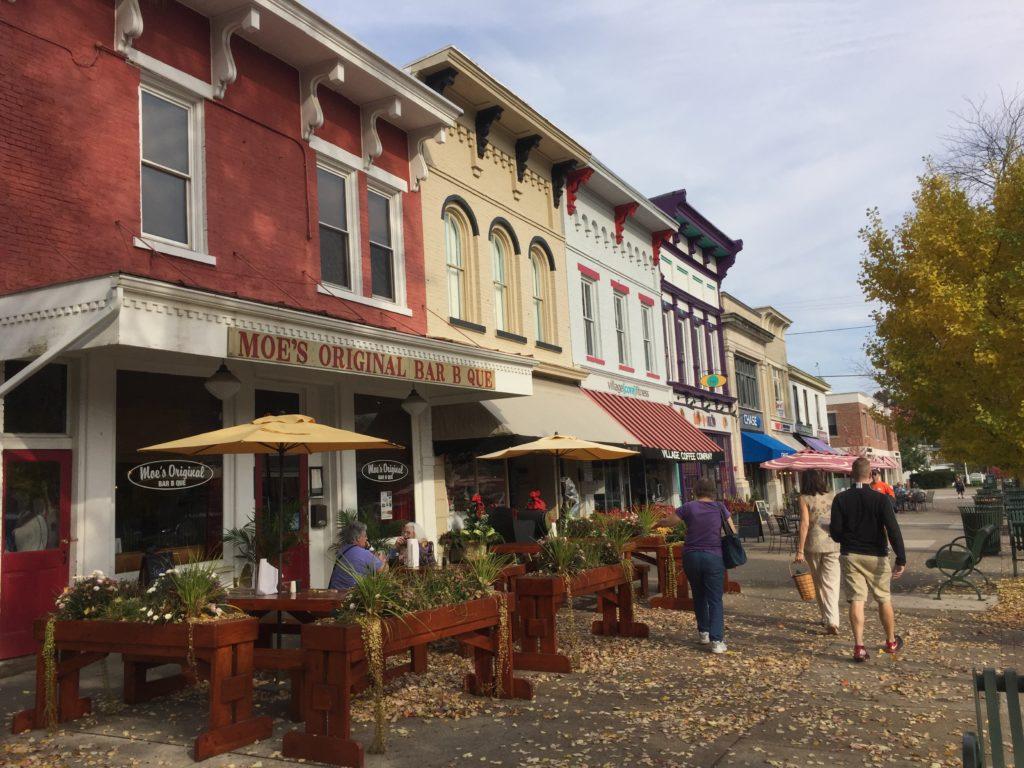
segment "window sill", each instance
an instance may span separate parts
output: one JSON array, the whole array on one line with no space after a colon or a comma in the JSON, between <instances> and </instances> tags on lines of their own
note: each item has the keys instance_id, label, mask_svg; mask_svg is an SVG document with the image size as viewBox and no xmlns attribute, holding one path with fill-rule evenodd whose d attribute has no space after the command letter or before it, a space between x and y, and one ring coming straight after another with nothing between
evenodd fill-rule
<instances>
[{"instance_id":1,"label":"window sill","mask_svg":"<svg viewBox=\"0 0 1024 768\"><path fill-rule=\"evenodd\" d=\"M595 356L587 355L585 359L589 362L601 365L605 364L604 360Z\"/></svg>"},{"instance_id":2,"label":"window sill","mask_svg":"<svg viewBox=\"0 0 1024 768\"><path fill-rule=\"evenodd\" d=\"M562 353L563 350L562 347L557 345L538 340L534 343L537 348L557 353Z\"/></svg>"},{"instance_id":3,"label":"window sill","mask_svg":"<svg viewBox=\"0 0 1024 768\"><path fill-rule=\"evenodd\" d=\"M321 285L317 284L317 292L323 294L347 301L361 304L385 311L412 317L412 311L408 308L381 298L361 296L343 287L328 283Z\"/></svg>"},{"instance_id":4,"label":"window sill","mask_svg":"<svg viewBox=\"0 0 1024 768\"><path fill-rule=\"evenodd\" d=\"M618 367L620 371L623 371L629 373L635 373L635 368L631 367L632 366L624 365L620 364Z\"/></svg>"},{"instance_id":5,"label":"window sill","mask_svg":"<svg viewBox=\"0 0 1024 768\"><path fill-rule=\"evenodd\" d=\"M496 330L496 337L522 344L526 344L528 340L523 336L499 329L500 330Z\"/></svg>"},{"instance_id":6,"label":"window sill","mask_svg":"<svg viewBox=\"0 0 1024 768\"><path fill-rule=\"evenodd\" d=\"M485 326L465 320L453 317L449 317L448 321L452 326L480 333L486 333L487 330Z\"/></svg>"},{"instance_id":7,"label":"window sill","mask_svg":"<svg viewBox=\"0 0 1024 768\"><path fill-rule=\"evenodd\" d=\"M173 256L209 265L216 266L217 261L214 256L194 250L185 246L174 244L147 236L143 238L136 236L133 240L133 245L141 249L155 251L162 254Z\"/></svg>"},{"instance_id":8,"label":"window sill","mask_svg":"<svg viewBox=\"0 0 1024 768\"><path fill-rule=\"evenodd\" d=\"M647 372L646 375L649 378L656 380L660 380L660 376L658 374L651 372Z\"/></svg>"}]
</instances>

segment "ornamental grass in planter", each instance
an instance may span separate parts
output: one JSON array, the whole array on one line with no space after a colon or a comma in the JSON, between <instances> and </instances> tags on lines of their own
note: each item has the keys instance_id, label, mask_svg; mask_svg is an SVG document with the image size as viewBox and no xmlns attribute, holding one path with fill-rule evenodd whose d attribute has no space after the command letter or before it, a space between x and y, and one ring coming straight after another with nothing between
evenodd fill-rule
<instances>
[{"instance_id":1,"label":"ornamental grass in planter","mask_svg":"<svg viewBox=\"0 0 1024 768\"><path fill-rule=\"evenodd\" d=\"M532 699L532 685L512 675L511 615L513 595L494 589L509 561L488 555L471 561L461 568L381 571L370 574L350 573L357 584L347 593L347 601L332 617L301 627L304 662L303 708L305 729L285 734L283 752L286 757L318 760L341 765L362 766L364 747L350 738L350 702L353 692L367 686L371 689L375 724L370 753L384 753L387 740L387 719L384 683L389 671L384 663L387 656L443 638L456 638L473 649L474 670L465 677L465 688L474 694Z\"/></svg>"},{"instance_id":2,"label":"ornamental grass in planter","mask_svg":"<svg viewBox=\"0 0 1024 768\"><path fill-rule=\"evenodd\" d=\"M179 689L188 683L204 679L209 682L210 726L195 740L195 758L199 760L270 736L272 719L252 715L252 648L258 634L256 622L224 604L225 592L211 563L195 563L168 570L147 590L108 578L98 571L66 588L56 601L54 613L36 623L35 632L43 645L37 656L37 686L35 707L15 715L13 730L17 732L32 728L51 727L91 712L91 700L79 697L79 676L82 668L104 659L110 653L121 653L125 667L124 696L130 704ZM150 682L145 679L148 668L176 662L182 665L182 674Z\"/></svg>"}]
</instances>

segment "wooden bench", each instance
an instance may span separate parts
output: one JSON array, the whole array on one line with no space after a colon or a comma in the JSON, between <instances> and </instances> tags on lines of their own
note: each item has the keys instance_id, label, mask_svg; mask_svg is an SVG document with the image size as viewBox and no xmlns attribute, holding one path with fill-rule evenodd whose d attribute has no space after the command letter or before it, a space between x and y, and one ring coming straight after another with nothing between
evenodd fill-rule
<instances>
[{"instance_id":1,"label":"wooden bench","mask_svg":"<svg viewBox=\"0 0 1024 768\"><path fill-rule=\"evenodd\" d=\"M977 731L963 734L962 743L962 763L965 768L982 768L987 765L993 768L1006 768L999 700L999 693L1005 694L1007 714L1013 755L1013 765L1024 766L1024 726L1021 712L1020 693L1024 691L1024 679L1018 677L1015 670L1007 669L1000 675L993 669L985 669L982 673L974 672L972 682L975 703ZM985 713L988 723L989 740L991 749L990 761L986 761L985 750L985 731L981 700L982 692L985 699Z\"/></svg>"}]
</instances>

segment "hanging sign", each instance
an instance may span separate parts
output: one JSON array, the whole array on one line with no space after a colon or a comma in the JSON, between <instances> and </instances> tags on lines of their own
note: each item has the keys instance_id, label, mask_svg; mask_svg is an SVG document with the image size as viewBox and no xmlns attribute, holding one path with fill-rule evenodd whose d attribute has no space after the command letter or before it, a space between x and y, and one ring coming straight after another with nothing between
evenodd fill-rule
<instances>
[{"instance_id":1,"label":"hanging sign","mask_svg":"<svg viewBox=\"0 0 1024 768\"><path fill-rule=\"evenodd\" d=\"M214 477L213 468L201 462L174 460L158 460L137 465L131 468L127 475L129 481L136 486L148 489L165 491L182 490L203 485Z\"/></svg>"},{"instance_id":2,"label":"hanging sign","mask_svg":"<svg viewBox=\"0 0 1024 768\"><path fill-rule=\"evenodd\" d=\"M727 380L724 375L712 373L713 374L706 374L701 377L701 384L711 389L715 389L724 386Z\"/></svg>"},{"instance_id":3,"label":"hanging sign","mask_svg":"<svg viewBox=\"0 0 1024 768\"><path fill-rule=\"evenodd\" d=\"M375 482L388 483L401 481L408 476L409 470L408 466L401 462L392 460L376 460L365 463L361 468L360 472L364 478Z\"/></svg>"},{"instance_id":4,"label":"hanging sign","mask_svg":"<svg viewBox=\"0 0 1024 768\"><path fill-rule=\"evenodd\" d=\"M430 383L489 390L495 389L495 371L473 366L384 353L350 346L241 330L237 328L228 328L228 357L328 370Z\"/></svg>"}]
</instances>

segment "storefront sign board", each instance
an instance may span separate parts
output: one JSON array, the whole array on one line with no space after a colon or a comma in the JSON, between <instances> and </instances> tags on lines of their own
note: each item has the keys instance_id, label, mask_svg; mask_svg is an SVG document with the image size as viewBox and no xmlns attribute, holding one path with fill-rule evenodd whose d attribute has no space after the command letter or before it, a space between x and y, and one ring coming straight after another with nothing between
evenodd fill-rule
<instances>
[{"instance_id":1,"label":"storefront sign board","mask_svg":"<svg viewBox=\"0 0 1024 768\"><path fill-rule=\"evenodd\" d=\"M642 455L647 458L661 459L671 461L691 462L710 463L716 463L724 461L724 452L697 452L650 448L645 447L641 449Z\"/></svg>"},{"instance_id":2,"label":"storefront sign board","mask_svg":"<svg viewBox=\"0 0 1024 768\"><path fill-rule=\"evenodd\" d=\"M745 411L741 410L739 416L741 424L741 429L746 429L763 431L763 416L759 413Z\"/></svg>"},{"instance_id":3,"label":"storefront sign board","mask_svg":"<svg viewBox=\"0 0 1024 768\"><path fill-rule=\"evenodd\" d=\"M409 472L408 466L402 462L390 460L375 460L364 463L360 470L363 477L370 481L385 483L399 482L407 477Z\"/></svg>"},{"instance_id":4,"label":"storefront sign board","mask_svg":"<svg viewBox=\"0 0 1024 768\"><path fill-rule=\"evenodd\" d=\"M486 368L420 359L402 355L380 353L343 345L228 328L228 357L257 361L406 380L487 390L495 390L495 371Z\"/></svg>"},{"instance_id":5,"label":"storefront sign board","mask_svg":"<svg viewBox=\"0 0 1024 768\"><path fill-rule=\"evenodd\" d=\"M137 465L131 468L127 474L128 479L132 484L145 489L165 491L177 491L201 486L214 477L214 468L201 462L177 460L158 460Z\"/></svg>"},{"instance_id":6,"label":"storefront sign board","mask_svg":"<svg viewBox=\"0 0 1024 768\"><path fill-rule=\"evenodd\" d=\"M785 422L775 421L774 420L770 422L772 430L779 432L788 433L794 432L793 425Z\"/></svg>"}]
</instances>

